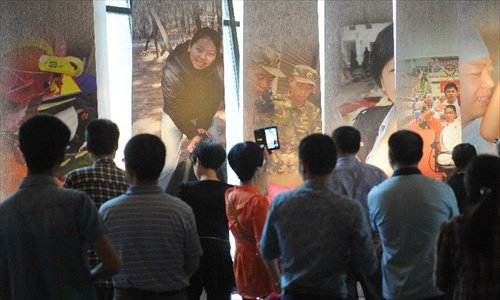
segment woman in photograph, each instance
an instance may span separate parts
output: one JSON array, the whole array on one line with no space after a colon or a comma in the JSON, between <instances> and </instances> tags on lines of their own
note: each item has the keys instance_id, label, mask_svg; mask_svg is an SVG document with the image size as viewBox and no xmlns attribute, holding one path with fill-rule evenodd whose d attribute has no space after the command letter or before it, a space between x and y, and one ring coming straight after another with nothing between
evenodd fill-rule
<instances>
[{"instance_id":1,"label":"woman in photograph","mask_svg":"<svg viewBox=\"0 0 500 300\"><path fill-rule=\"evenodd\" d=\"M221 60L221 37L215 30L208 28L201 28L196 32L191 40L179 45L175 49L168 57L163 72L161 83L164 103L162 117L161 137L168 150L165 165L160 180L163 185L167 183L179 160L181 141L184 134L190 141L187 148L190 153L196 144L204 138L208 138L214 141L219 140L217 131L213 123L213 118L223 99L224 93L223 82L217 68L217 62Z\"/></svg>"},{"instance_id":2,"label":"woman in photograph","mask_svg":"<svg viewBox=\"0 0 500 300\"><path fill-rule=\"evenodd\" d=\"M277 292L278 288L259 253L259 242L269 209L269 202L261 191L263 186L267 186L267 177L270 161L267 150L263 150L259 145L253 142L243 142L235 145L228 154L228 162L240 180L241 184L226 191L226 212L229 222L229 227L235 239L236 247L234 262L234 270L237 292L246 300L264 298L273 292Z\"/></svg>"},{"instance_id":3,"label":"woman in photograph","mask_svg":"<svg viewBox=\"0 0 500 300\"><path fill-rule=\"evenodd\" d=\"M481 155L474 158L467 167L465 173L465 186L468 196L469 209L463 214L449 221L443 226L438 240L436 274L436 286L454 300L478 299L487 300L500 299L500 185L500 158L489 155Z\"/></svg>"},{"instance_id":4,"label":"woman in photograph","mask_svg":"<svg viewBox=\"0 0 500 300\"><path fill-rule=\"evenodd\" d=\"M361 111L355 119L353 126L359 130L361 134L361 147L358 155L361 160L377 166L383 170L388 174L392 171L387 157L388 149L388 139L391 134L397 130L396 114L396 108L394 104L396 100L394 54L393 26L391 23L379 33L373 45L371 56L371 73L377 85L381 87L385 94L380 100L375 107L371 107Z\"/></svg>"}]
</instances>

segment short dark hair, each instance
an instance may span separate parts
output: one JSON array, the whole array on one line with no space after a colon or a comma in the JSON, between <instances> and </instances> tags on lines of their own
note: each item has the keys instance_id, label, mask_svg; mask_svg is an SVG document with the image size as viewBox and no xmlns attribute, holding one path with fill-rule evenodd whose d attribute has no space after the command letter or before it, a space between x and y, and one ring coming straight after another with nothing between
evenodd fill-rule
<instances>
[{"instance_id":1,"label":"short dark hair","mask_svg":"<svg viewBox=\"0 0 500 300\"><path fill-rule=\"evenodd\" d=\"M120 134L118 126L113 122L109 120L105 119L97 119L89 122L86 128L85 135L89 152L93 153L96 155L108 155L113 153L118 147L118 142Z\"/></svg>"},{"instance_id":2,"label":"short dark hair","mask_svg":"<svg viewBox=\"0 0 500 300\"><path fill-rule=\"evenodd\" d=\"M69 128L60 120L54 116L45 114L37 114L26 121L22 124L19 130L19 145L24 157L29 170L36 173L48 171L52 169L55 165L64 158L65 151L71 135Z\"/></svg>"},{"instance_id":3,"label":"short dark hair","mask_svg":"<svg viewBox=\"0 0 500 300\"><path fill-rule=\"evenodd\" d=\"M487 155L483 154L475 157L469 162L465 170L465 185L467 186L469 194L469 201L476 203L481 197L481 191L484 187L490 189L492 194L498 197L500 188L498 184L500 180L500 158L492 155Z\"/></svg>"},{"instance_id":4,"label":"short dark hair","mask_svg":"<svg viewBox=\"0 0 500 300\"><path fill-rule=\"evenodd\" d=\"M457 110L456 112L456 107L453 105L447 105L446 104L445 109L447 108L452 109L456 114Z\"/></svg>"},{"instance_id":5,"label":"short dark hair","mask_svg":"<svg viewBox=\"0 0 500 300\"><path fill-rule=\"evenodd\" d=\"M392 23L379 32L373 45L371 55L370 54L371 70L372 76L375 81L380 88L382 86L381 81L381 77L383 69L390 60L394 58L394 50L393 27Z\"/></svg>"},{"instance_id":6,"label":"short dark hair","mask_svg":"<svg viewBox=\"0 0 500 300\"><path fill-rule=\"evenodd\" d=\"M468 143L462 143L457 145L453 148L452 155L452 160L453 160L456 167L461 169L466 167L469 162L475 157L477 156L477 152L475 148L472 144Z\"/></svg>"},{"instance_id":7,"label":"short dark hair","mask_svg":"<svg viewBox=\"0 0 500 300\"><path fill-rule=\"evenodd\" d=\"M392 154L392 156L396 163L407 165L411 165L416 164L421 160L423 153L423 140L420 135L412 131L406 130L401 130L396 132L391 135L388 142L389 146L389 150Z\"/></svg>"},{"instance_id":8,"label":"short dark hair","mask_svg":"<svg viewBox=\"0 0 500 300\"><path fill-rule=\"evenodd\" d=\"M458 90L458 88L456 84L452 82L450 82L446 84L444 88L444 92L445 91L449 89L454 88L457 92Z\"/></svg>"},{"instance_id":9,"label":"short dark hair","mask_svg":"<svg viewBox=\"0 0 500 300\"><path fill-rule=\"evenodd\" d=\"M196 146L191 154L191 158L194 162L198 160L204 168L218 170L224 162L226 158L226 154L224 149L221 144L215 142L207 141L200 141Z\"/></svg>"},{"instance_id":10,"label":"short dark hair","mask_svg":"<svg viewBox=\"0 0 500 300\"><path fill-rule=\"evenodd\" d=\"M220 53L221 47L221 38L219 33L213 29L208 27L204 27L196 31L192 38L190 42L190 45L192 45L198 41L199 39L206 38L210 39L213 42L216 49L216 54L218 58L222 54Z\"/></svg>"},{"instance_id":11,"label":"short dark hair","mask_svg":"<svg viewBox=\"0 0 500 300\"><path fill-rule=\"evenodd\" d=\"M351 126L341 126L334 130L332 134L332 138L336 146L344 153L357 153L360 148L361 136L359 130Z\"/></svg>"},{"instance_id":12,"label":"short dark hair","mask_svg":"<svg viewBox=\"0 0 500 300\"><path fill-rule=\"evenodd\" d=\"M161 139L156 136L149 134L140 134L131 138L126 145L124 152L126 166L132 170L139 179L146 180L157 180L162 170L165 163L166 148Z\"/></svg>"},{"instance_id":13,"label":"short dark hair","mask_svg":"<svg viewBox=\"0 0 500 300\"><path fill-rule=\"evenodd\" d=\"M263 162L263 150L257 143L246 141L248 142L238 143L232 147L228 154L228 160L229 164L236 174L240 180L240 181L245 182L251 179L254 175L257 167L262 166Z\"/></svg>"},{"instance_id":14,"label":"short dark hair","mask_svg":"<svg viewBox=\"0 0 500 300\"><path fill-rule=\"evenodd\" d=\"M308 170L311 175L323 176L331 173L335 167L336 163L336 148L332 138L323 134L315 133L303 138L299 146L299 159L303 161L304 164L308 166Z\"/></svg>"}]
</instances>

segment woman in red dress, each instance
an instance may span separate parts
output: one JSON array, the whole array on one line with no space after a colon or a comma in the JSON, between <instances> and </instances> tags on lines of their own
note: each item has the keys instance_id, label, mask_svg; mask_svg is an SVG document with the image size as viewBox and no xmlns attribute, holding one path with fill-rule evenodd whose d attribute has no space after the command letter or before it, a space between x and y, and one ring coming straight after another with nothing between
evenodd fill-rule
<instances>
[{"instance_id":1,"label":"woman in red dress","mask_svg":"<svg viewBox=\"0 0 500 300\"><path fill-rule=\"evenodd\" d=\"M246 142L235 145L228 154L228 162L240 180L240 185L226 190L226 212L229 223L229 227L236 241L236 247L234 265L234 274L238 293L246 300L259 297L264 298L273 292L277 292L278 288L259 253L259 242L269 208L269 202L258 187L266 185L267 168L270 161L267 152L253 142Z\"/></svg>"}]
</instances>

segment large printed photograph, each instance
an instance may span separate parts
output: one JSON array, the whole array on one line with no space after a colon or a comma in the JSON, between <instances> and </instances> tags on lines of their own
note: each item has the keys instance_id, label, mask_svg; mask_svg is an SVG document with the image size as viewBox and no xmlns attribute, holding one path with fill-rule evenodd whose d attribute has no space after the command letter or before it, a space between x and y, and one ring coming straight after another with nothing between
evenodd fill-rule
<instances>
[{"instance_id":1,"label":"large printed photograph","mask_svg":"<svg viewBox=\"0 0 500 300\"><path fill-rule=\"evenodd\" d=\"M87 151L79 151L85 140L84 134L87 123L91 120L97 118L97 91L95 71L94 38L92 15L92 5L80 5L76 3L64 3L65 8L78 14L79 18L71 21L74 26L67 26L68 20L74 17L70 14L53 21L48 13L50 5L40 2L35 3L28 14L38 12L31 20L27 15L22 2L9 6L8 11L1 14L7 19L16 18L23 13L23 23L18 26L15 34L4 36L2 43L1 89L0 132L0 165L3 170L10 170L0 172L1 200L16 190L27 171L24 160L18 146L18 130L23 122L37 113L51 114L62 120L71 130L71 138L66 157L56 174L57 179L62 180L70 170L93 163Z\"/></svg>"},{"instance_id":2,"label":"large printed photograph","mask_svg":"<svg viewBox=\"0 0 500 300\"><path fill-rule=\"evenodd\" d=\"M401 103L401 112L399 116L403 127L416 132L424 139L423 157L418 168L427 176L443 179L449 176L454 169L454 164L452 158L452 152L454 147L462 142L462 134L460 101L459 62L458 57L436 57L434 58L424 58L405 61L399 64L402 72L409 70L407 76L411 77L412 87L410 95L403 95L399 98Z\"/></svg>"},{"instance_id":3,"label":"large printed photograph","mask_svg":"<svg viewBox=\"0 0 500 300\"><path fill-rule=\"evenodd\" d=\"M261 23L256 17L265 18L269 11L261 11L256 2L245 3L245 11L254 11L254 14L246 14L245 19L243 79L243 119L244 140L254 141L254 130L271 126L277 126L280 144L280 149L273 151L269 177L270 198L272 198L275 190L287 189L299 186L302 181L299 174L298 165L298 146L301 140L309 134L322 132L320 81L319 43L317 26L312 22L308 24L297 22L296 15L300 12L303 19L317 20L317 11L309 7L305 8L303 4L294 2L294 8L297 12L279 19L280 25L269 28L268 24ZM281 3L276 3L276 10L280 8Z\"/></svg>"},{"instance_id":4,"label":"large printed photograph","mask_svg":"<svg viewBox=\"0 0 500 300\"><path fill-rule=\"evenodd\" d=\"M222 46L221 1L134 1L132 9L133 51L133 65L132 110L133 134L150 133L161 137L167 148L166 164L160 178L160 184L164 187L170 186L168 191L174 194L181 181L194 179L189 155L200 140L208 140L225 143L225 124ZM220 176L225 177L224 171Z\"/></svg>"}]
</instances>

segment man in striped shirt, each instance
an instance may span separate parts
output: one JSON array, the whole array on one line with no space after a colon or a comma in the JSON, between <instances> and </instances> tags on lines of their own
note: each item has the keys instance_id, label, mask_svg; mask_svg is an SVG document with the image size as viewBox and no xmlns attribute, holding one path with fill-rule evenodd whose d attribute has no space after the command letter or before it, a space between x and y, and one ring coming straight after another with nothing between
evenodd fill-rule
<instances>
[{"instance_id":1,"label":"man in striped shirt","mask_svg":"<svg viewBox=\"0 0 500 300\"><path fill-rule=\"evenodd\" d=\"M127 144L124 152L126 172L131 185L125 194L109 201L102 205L99 211L109 230L109 238L122 260L122 268L113 278L115 300L132 299L157 299L182 300L188 299L184 290L189 284L189 278L197 269L202 251L197 233L194 215L190 206L179 199L166 194L158 184L158 179L165 161L165 147L163 143L158 137L148 134L141 134L132 138Z\"/></svg>"}]
</instances>

